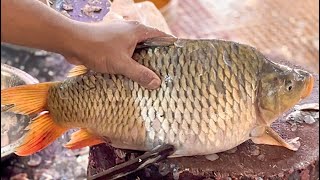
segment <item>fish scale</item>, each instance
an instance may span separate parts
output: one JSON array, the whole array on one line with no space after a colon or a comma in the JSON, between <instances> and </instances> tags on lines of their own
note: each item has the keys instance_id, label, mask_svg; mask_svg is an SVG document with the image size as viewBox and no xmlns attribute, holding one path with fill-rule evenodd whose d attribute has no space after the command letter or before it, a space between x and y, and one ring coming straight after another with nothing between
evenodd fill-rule
<instances>
[{"instance_id":1,"label":"fish scale","mask_svg":"<svg viewBox=\"0 0 320 180\"><path fill-rule=\"evenodd\" d=\"M84 127L92 130L97 134L109 139L112 145L119 148L126 148L140 150L149 150L160 144L165 144L169 143L175 145L176 149L175 155L179 156L188 155L198 155L219 152L229 149L249 139L249 133L256 123L257 119L255 102L258 83L258 75L265 60L262 55L251 47L230 42L215 40L189 40L181 46L166 46L137 49L133 56L135 60L155 71L163 80L159 89L151 91L147 90L125 77L118 75L110 75L95 73L91 73L71 78L50 88L48 100L48 108L54 119L58 124L69 124L73 121L73 126ZM64 83L68 83L69 89L62 88ZM199 144L203 148L195 148ZM63 99L61 96L69 96Z\"/></svg>"}]
</instances>

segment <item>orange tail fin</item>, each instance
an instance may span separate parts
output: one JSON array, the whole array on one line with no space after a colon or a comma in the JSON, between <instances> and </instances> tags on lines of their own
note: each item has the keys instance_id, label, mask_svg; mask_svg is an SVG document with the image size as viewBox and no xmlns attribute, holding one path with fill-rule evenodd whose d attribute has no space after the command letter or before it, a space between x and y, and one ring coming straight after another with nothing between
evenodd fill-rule
<instances>
[{"instance_id":1,"label":"orange tail fin","mask_svg":"<svg viewBox=\"0 0 320 180\"><path fill-rule=\"evenodd\" d=\"M1 105L13 105L13 107L9 109L9 111L21 114L29 115L35 113L39 113L47 109L45 109L47 102L48 93L49 87L56 83L54 82L47 82L49 83L44 83L18 86L1 90Z\"/></svg>"},{"instance_id":2,"label":"orange tail fin","mask_svg":"<svg viewBox=\"0 0 320 180\"><path fill-rule=\"evenodd\" d=\"M45 83L19 86L1 90L1 105L13 105L8 111L27 115L36 114L40 113L46 110L48 92L49 88L56 82L51 82ZM32 120L31 124L26 128L30 130L26 134L21 145L17 148L15 153L21 156L25 156L30 155L36 152L41 150L46 147L65 132L67 129L55 124L49 113L45 113L47 114L42 114Z\"/></svg>"},{"instance_id":3,"label":"orange tail fin","mask_svg":"<svg viewBox=\"0 0 320 180\"><path fill-rule=\"evenodd\" d=\"M26 128L29 129L29 130L25 136L23 142L20 146L16 148L15 153L16 154L20 156L27 156L37 152L45 148L59 137L65 132L69 129L65 128L64 128L55 124L51 117L49 113L47 113L39 116L34 119L33 120L31 124Z\"/></svg>"}]
</instances>

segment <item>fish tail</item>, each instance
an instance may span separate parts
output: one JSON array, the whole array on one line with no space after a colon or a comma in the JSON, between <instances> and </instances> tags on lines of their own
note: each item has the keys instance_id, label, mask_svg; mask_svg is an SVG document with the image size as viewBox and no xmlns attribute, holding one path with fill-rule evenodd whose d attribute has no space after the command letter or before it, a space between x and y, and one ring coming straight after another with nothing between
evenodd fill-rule
<instances>
[{"instance_id":1,"label":"fish tail","mask_svg":"<svg viewBox=\"0 0 320 180\"><path fill-rule=\"evenodd\" d=\"M27 85L18 86L5 89L1 90L1 105L4 105L11 106L8 110L8 111L20 114L29 115L39 113L46 110L47 100L49 88L53 85L57 83L55 82L46 82L48 83L43 83Z\"/></svg>"},{"instance_id":2,"label":"fish tail","mask_svg":"<svg viewBox=\"0 0 320 180\"><path fill-rule=\"evenodd\" d=\"M38 116L33 119L27 128L29 131L26 133L20 146L15 149L15 154L22 156L27 156L32 154L45 148L64 133L67 129L56 124L50 115L50 112L43 112L47 110L47 100L49 88L57 82L48 82L46 83L19 86L1 90L1 105L5 105L12 106L6 111L27 115L37 114L40 113Z\"/></svg>"},{"instance_id":3,"label":"fish tail","mask_svg":"<svg viewBox=\"0 0 320 180\"><path fill-rule=\"evenodd\" d=\"M35 153L45 148L53 142L58 138L65 132L69 129L60 126L55 123L49 113L45 113L40 115L34 119L33 118L32 123L25 129L29 129L29 130L26 134L20 146L15 149L15 154L19 155L20 156L27 156Z\"/></svg>"}]
</instances>

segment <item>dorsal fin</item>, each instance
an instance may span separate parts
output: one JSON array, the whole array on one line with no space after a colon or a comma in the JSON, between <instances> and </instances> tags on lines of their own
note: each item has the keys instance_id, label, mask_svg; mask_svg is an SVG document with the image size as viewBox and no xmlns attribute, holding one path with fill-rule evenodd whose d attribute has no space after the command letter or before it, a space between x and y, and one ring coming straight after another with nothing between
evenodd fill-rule
<instances>
[{"instance_id":1,"label":"dorsal fin","mask_svg":"<svg viewBox=\"0 0 320 180\"><path fill-rule=\"evenodd\" d=\"M68 77L73 77L77 76L82 75L88 72L88 69L83 65L78 65L74 67L69 71L69 72L67 76Z\"/></svg>"}]
</instances>

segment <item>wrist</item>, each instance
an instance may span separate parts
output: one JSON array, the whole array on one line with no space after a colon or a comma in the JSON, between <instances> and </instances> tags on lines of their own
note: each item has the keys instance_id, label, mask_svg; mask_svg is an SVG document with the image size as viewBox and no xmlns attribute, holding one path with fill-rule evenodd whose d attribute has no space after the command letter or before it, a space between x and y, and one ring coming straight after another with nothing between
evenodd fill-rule
<instances>
[{"instance_id":1,"label":"wrist","mask_svg":"<svg viewBox=\"0 0 320 180\"><path fill-rule=\"evenodd\" d=\"M90 38L93 33L91 32L93 28L90 27L93 26L89 23L80 22L76 21L73 20L70 24L69 28L67 31L67 36L65 40L63 51L61 54L66 56L79 58L83 55L80 54L87 51L91 43L90 42Z\"/></svg>"},{"instance_id":2,"label":"wrist","mask_svg":"<svg viewBox=\"0 0 320 180\"><path fill-rule=\"evenodd\" d=\"M77 48L78 45L79 47L79 40L78 40L81 35L79 35L79 31L81 31L79 27L79 22L70 19L68 25L64 31L65 32L64 35L60 36L59 39L60 37L63 41L63 42L61 46L63 48L59 49L59 51L58 53L62 54L62 55L70 57L71 56L76 56Z\"/></svg>"}]
</instances>

